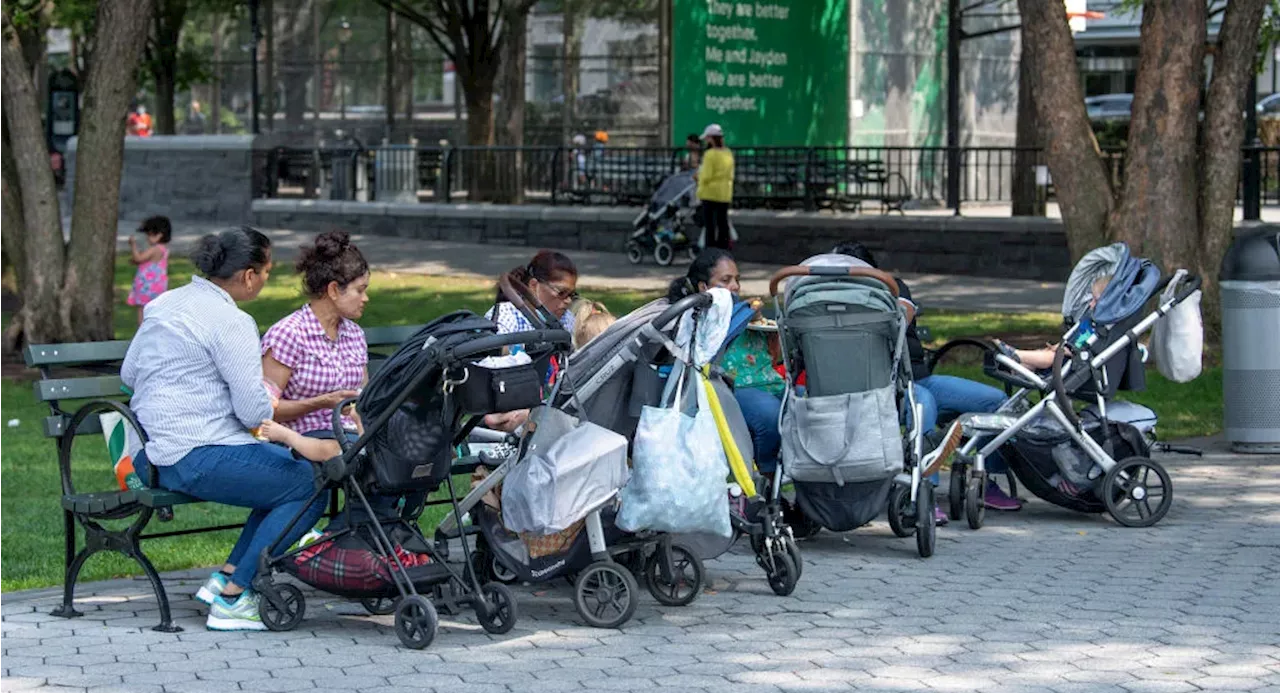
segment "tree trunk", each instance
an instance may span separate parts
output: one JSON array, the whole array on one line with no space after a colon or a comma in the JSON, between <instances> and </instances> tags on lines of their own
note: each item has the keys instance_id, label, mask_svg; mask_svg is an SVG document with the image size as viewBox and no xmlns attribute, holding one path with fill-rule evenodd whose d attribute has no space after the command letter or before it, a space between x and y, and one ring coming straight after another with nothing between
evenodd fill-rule
<instances>
[{"instance_id":1,"label":"tree trunk","mask_svg":"<svg viewBox=\"0 0 1280 693\"><path fill-rule=\"evenodd\" d=\"M22 306L5 335L5 346L16 347L22 342L39 343L59 341L63 334L59 321L58 292L64 271L64 245L57 192L47 150L36 90L20 42L12 24L11 9L5 6L3 14L3 36L0 87L5 125L3 207L7 222L5 236L20 234L20 257L15 257ZM127 100L116 114L123 130Z\"/></svg>"},{"instance_id":2,"label":"tree trunk","mask_svg":"<svg viewBox=\"0 0 1280 693\"><path fill-rule=\"evenodd\" d=\"M155 82L156 92L156 101L154 131L160 135L172 135L176 133L175 107L177 66L181 32L185 21L188 4L187 0L156 0L158 4L151 22L155 34L149 40L147 51L149 67Z\"/></svg>"},{"instance_id":3,"label":"tree trunk","mask_svg":"<svg viewBox=\"0 0 1280 693\"><path fill-rule=\"evenodd\" d=\"M1042 0L1017 0L1022 19L1024 50L1034 53L1037 66L1041 67L1032 83L1037 117L1044 128L1046 156L1062 215L1070 251L1074 262L1090 250L1106 242L1106 223L1114 202L1105 167L1098 153L1097 144L1087 118L1073 42L1063 4Z\"/></svg>"},{"instance_id":4,"label":"tree trunk","mask_svg":"<svg viewBox=\"0 0 1280 693\"><path fill-rule=\"evenodd\" d=\"M307 107L308 81L312 79L312 71L300 68L310 60L318 60L319 56L312 55L312 16L316 11L315 3L310 0L291 0L285 4L286 9L276 13L280 25L276 36L280 52L287 67L279 73L284 95L284 114L286 130L292 132L303 129ZM312 88L316 101L320 104L322 84L314 84Z\"/></svg>"},{"instance_id":5,"label":"tree trunk","mask_svg":"<svg viewBox=\"0 0 1280 693\"><path fill-rule=\"evenodd\" d=\"M175 97L176 89L176 76L173 71L175 65L169 64L154 73L157 105L155 117L155 135L172 135L176 133Z\"/></svg>"},{"instance_id":6,"label":"tree trunk","mask_svg":"<svg viewBox=\"0 0 1280 693\"><path fill-rule=\"evenodd\" d=\"M581 23L577 15L579 7L577 0L564 0L562 25L563 37L562 57L563 61L562 83L563 87L562 144L568 144L580 127L577 121L576 99L580 86Z\"/></svg>"},{"instance_id":7,"label":"tree trunk","mask_svg":"<svg viewBox=\"0 0 1280 693\"><path fill-rule=\"evenodd\" d=\"M1165 268L1191 260L1197 252L1197 234L1187 230L1198 219L1197 134L1207 17L1205 0L1177 0L1166 2L1149 1L1144 4L1141 31L1141 47L1125 162L1125 172L1120 204L1113 211L1108 223L1113 239L1127 242L1134 253L1148 258Z\"/></svg>"},{"instance_id":8,"label":"tree trunk","mask_svg":"<svg viewBox=\"0 0 1280 693\"><path fill-rule=\"evenodd\" d=\"M479 71L471 72L470 78L465 78L460 70L457 75L461 82L466 110L467 144L472 147L491 147L494 143L494 117L493 96L495 77L492 68L486 66ZM475 202L487 201L492 187L494 164L492 152L472 150L464 158L463 164L466 174L469 200Z\"/></svg>"},{"instance_id":9,"label":"tree trunk","mask_svg":"<svg viewBox=\"0 0 1280 693\"><path fill-rule=\"evenodd\" d=\"M124 114L136 90L136 76L153 0L114 0L98 4L96 19L96 44L85 84L84 105L79 136L72 226L59 312L68 338L77 341L107 340L113 337L112 319L114 263L125 126Z\"/></svg>"},{"instance_id":10,"label":"tree trunk","mask_svg":"<svg viewBox=\"0 0 1280 693\"><path fill-rule=\"evenodd\" d=\"M397 62L400 58L399 33L396 28L396 14L388 8L385 12L385 74L384 97L385 132L384 136L388 144L394 140L394 134L396 107L396 94Z\"/></svg>"},{"instance_id":11,"label":"tree trunk","mask_svg":"<svg viewBox=\"0 0 1280 693\"><path fill-rule=\"evenodd\" d=\"M500 67L499 106L497 117L497 144L513 147L522 147L524 143L525 89L528 9L517 3L507 11ZM524 200L524 159L522 150L516 149L501 153L497 166L498 179L495 201L510 204L521 204Z\"/></svg>"},{"instance_id":12,"label":"tree trunk","mask_svg":"<svg viewBox=\"0 0 1280 693\"><path fill-rule=\"evenodd\" d=\"M398 62L398 73L396 78L397 94L397 108L403 115L408 137L414 137L413 123L414 113L414 66L415 55L413 39L413 23L406 21L400 21L397 25L399 38L398 43L401 50L401 58Z\"/></svg>"},{"instance_id":13,"label":"tree trunk","mask_svg":"<svg viewBox=\"0 0 1280 693\"><path fill-rule=\"evenodd\" d=\"M262 7L265 16L264 59L263 71L264 83L264 97L263 113L266 131L274 132L275 116L278 108L276 80L278 72L277 67L275 24L275 12L273 0L263 0Z\"/></svg>"},{"instance_id":14,"label":"tree trunk","mask_svg":"<svg viewBox=\"0 0 1280 693\"><path fill-rule=\"evenodd\" d=\"M1045 216L1045 203L1036 185L1036 167L1042 164L1038 151L1041 145L1039 128L1036 117L1033 86L1036 73L1034 55L1023 40L1019 63L1019 77L1014 166L1012 181L1013 200L1012 216Z\"/></svg>"},{"instance_id":15,"label":"tree trunk","mask_svg":"<svg viewBox=\"0 0 1280 693\"><path fill-rule=\"evenodd\" d=\"M1197 270L1203 280L1205 325L1214 334L1220 327L1217 277L1220 263L1233 232L1236 196L1241 170L1240 150L1244 134L1244 123L1239 114L1248 105L1244 103L1250 79L1256 79L1254 68L1260 28L1269 0L1233 0L1227 6L1219 33L1212 77L1208 88L1200 154L1199 243L1195 257L1185 259L1185 266Z\"/></svg>"}]
</instances>

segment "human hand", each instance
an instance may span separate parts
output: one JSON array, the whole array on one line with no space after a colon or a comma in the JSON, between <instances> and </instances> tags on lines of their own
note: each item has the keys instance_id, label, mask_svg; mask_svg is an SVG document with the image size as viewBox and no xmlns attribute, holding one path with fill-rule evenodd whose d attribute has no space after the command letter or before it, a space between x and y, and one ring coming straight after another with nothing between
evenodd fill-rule
<instances>
[{"instance_id":1,"label":"human hand","mask_svg":"<svg viewBox=\"0 0 1280 693\"><path fill-rule=\"evenodd\" d=\"M331 410L341 402L358 396L358 390L337 390L332 392L313 398L320 409Z\"/></svg>"},{"instance_id":2,"label":"human hand","mask_svg":"<svg viewBox=\"0 0 1280 693\"><path fill-rule=\"evenodd\" d=\"M137 238L131 235L128 239L128 243L131 249L136 249L137 243Z\"/></svg>"},{"instance_id":3,"label":"human hand","mask_svg":"<svg viewBox=\"0 0 1280 693\"><path fill-rule=\"evenodd\" d=\"M530 413L528 409L491 414L484 417L484 423L485 427L494 430L510 433L525 423L528 419Z\"/></svg>"}]
</instances>

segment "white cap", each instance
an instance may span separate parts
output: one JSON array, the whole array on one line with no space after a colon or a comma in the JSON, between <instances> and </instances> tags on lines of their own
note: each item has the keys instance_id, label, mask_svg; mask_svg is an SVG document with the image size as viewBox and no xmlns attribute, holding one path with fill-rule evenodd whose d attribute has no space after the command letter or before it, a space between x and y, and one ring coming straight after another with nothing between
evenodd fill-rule
<instances>
[{"instance_id":1,"label":"white cap","mask_svg":"<svg viewBox=\"0 0 1280 693\"><path fill-rule=\"evenodd\" d=\"M573 137L573 143L580 145L586 143L586 137L582 134L578 134Z\"/></svg>"},{"instance_id":2,"label":"white cap","mask_svg":"<svg viewBox=\"0 0 1280 693\"><path fill-rule=\"evenodd\" d=\"M724 133L720 125L714 123L707 126L701 137L704 139L715 136L718 137L722 137Z\"/></svg>"}]
</instances>

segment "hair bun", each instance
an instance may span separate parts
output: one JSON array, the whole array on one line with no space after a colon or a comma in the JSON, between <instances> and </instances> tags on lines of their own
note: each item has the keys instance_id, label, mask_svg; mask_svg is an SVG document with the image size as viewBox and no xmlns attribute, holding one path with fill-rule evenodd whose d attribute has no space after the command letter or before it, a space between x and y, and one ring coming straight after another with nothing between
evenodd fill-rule
<instances>
[{"instance_id":1,"label":"hair bun","mask_svg":"<svg viewBox=\"0 0 1280 693\"><path fill-rule=\"evenodd\" d=\"M226 260L227 252L225 242L224 233L212 233L202 237L191 259L198 269L207 276L216 275Z\"/></svg>"},{"instance_id":2,"label":"hair bun","mask_svg":"<svg viewBox=\"0 0 1280 693\"><path fill-rule=\"evenodd\" d=\"M332 230L315 237L315 249L318 256L325 260L331 260L340 257L351 245L350 236L348 232L340 230Z\"/></svg>"}]
</instances>

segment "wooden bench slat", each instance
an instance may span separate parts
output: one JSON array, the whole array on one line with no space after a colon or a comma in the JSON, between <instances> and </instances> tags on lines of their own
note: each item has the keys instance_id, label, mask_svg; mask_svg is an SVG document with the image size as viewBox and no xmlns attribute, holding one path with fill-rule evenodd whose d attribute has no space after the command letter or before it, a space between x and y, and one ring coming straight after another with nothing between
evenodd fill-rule
<instances>
[{"instance_id":1,"label":"wooden bench slat","mask_svg":"<svg viewBox=\"0 0 1280 693\"><path fill-rule=\"evenodd\" d=\"M36 345L29 345L24 348L24 361L28 367L57 366L66 366L95 363L107 363L124 360L130 341L124 340L101 342Z\"/></svg>"},{"instance_id":2,"label":"wooden bench slat","mask_svg":"<svg viewBox=\"0 0 1280 693\"><path fill-rule=\"evenodd\" d=\"M42 422L42 426L45 437L54 438L59 438L63 435L71 417L67 415L52 415L45 418ZM89 417L82 421L75 434L78 435L100 434L102 430L100 419L96 417Z\"/></svg>"},{"instance_id":3,"label":"wooden bench slat","mask_svg":"<svg viewBox=\"0 0 1280 693\"><path fill-rule=\"evenodd\" d=\"M38 400L45 401L114 397L123 396L122 379L118 376L97 376L73 378L48 379L37 381L35 385L35 393Z\"/></svg>"}]
</instances>

